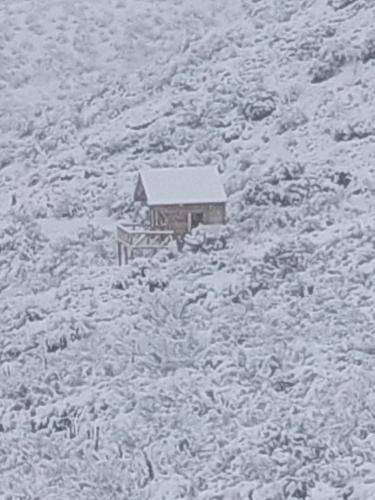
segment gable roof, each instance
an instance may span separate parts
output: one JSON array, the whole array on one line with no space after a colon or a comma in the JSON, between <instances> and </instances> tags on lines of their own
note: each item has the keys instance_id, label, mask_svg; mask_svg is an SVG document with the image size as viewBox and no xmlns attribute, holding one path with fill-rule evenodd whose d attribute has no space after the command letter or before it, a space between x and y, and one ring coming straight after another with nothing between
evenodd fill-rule
<instances>
[{"instance_id":1,"label":"gable roof","mask_svg":"<svg viewBox=\"0 0 375 500\"><path fill-rule=\"evenodd\" d=\"M226 195L218 172L216 167L194 167L172 168L149 169L140 171L140 178L146 197L147 202L150 206L161 205L197 204L202 203L222 203L226 201Z\"/></svg>"}]
</instances>

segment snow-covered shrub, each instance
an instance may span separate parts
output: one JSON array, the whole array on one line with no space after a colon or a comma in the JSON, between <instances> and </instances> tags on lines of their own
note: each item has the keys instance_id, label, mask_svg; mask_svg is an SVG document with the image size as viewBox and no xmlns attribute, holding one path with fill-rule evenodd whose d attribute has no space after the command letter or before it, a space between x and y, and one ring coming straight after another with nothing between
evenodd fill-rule
<instances>
[{"instance_id":1,"label":"snow-covered shrub","mask_svg":"<svg viewBox=\"0 0 375 500\"><path fill-rule=\"evenodd\" d=\"M193 231L191 235L186 235L184 241L184 248L188 249L194 253L198 252L209 253L213 251L223 250L227 248L231 232L230 228L226 226L200 226Z\"/></svg>"},{"instance_id":2,"label":"snow-covered shrub","mask_svg":"<svg viewBox=\"0 0 375 500\"><path fill-rule=\"evenodd\" d=\"M288 274L305 271L308 267L311 256L315 250L315 245L306 239L301 241L284 243L282 242L277 244L265 253L263 260L264 267L262 272L266 275L268 274L279 278L284 279Z\"/></svg>"},{"instance_id":3,"label":"snow-covered shrub","mask_svg":"<svg viewBox=\"0 0 375 500\"><path fill-rule=\"evenodd\" d=\"M207 114L207 111L203 102L195 102L193 103L189 103L189 105L185 105L183 111L179 113L178 120L178 124L179 126L183 125L188 128L193 130L202 127L205 118Z\"/></svg>"},{"instance_id":4,"label":"snow-covered shrub","mask_svg":"<svg viewBox=\"0 0 375 500\"><path fill-rule=\"evenodd\" d=\"M22 256L23 254L29 260L38 255L38 253L48 241L46 237L43 234L39 225L25 210L23 210L14 213L12 217L12 225L4 228L4 230L0 239L1 250L4 252L6 250L17 250L18 254Z\"/></svg>"},{"instance_id":5,"label":"snow-covered shrub","mask_svg":"<svg viewBox=\"0 0 375 500\"><path fill-rule=\"evenodd\" d=\"M222 136L223 140L227 143L229 143L240 138L241 136L243 127L241 127L239 123L230 127L223 131Z\"/></svg>"},{"instance_id":6,"label":"snow-covered shrub","mask_svg":"<svg viewBox=\"0 0 375 500\"><path fill-rule=\"evenodd\" d=\"M153 277L155 278L150 277L147 282L147 286L148 286L150 292L154 292L156 290L164 290L168 285L168 281L159 277Z\"/></svg>"},{"instance_id":7,"label":"snow-covered shrub","mask_svg":"<svg viewBox=\"0 0 375 500\"><path fill-rule=\"evenodd\" d=\"M90 160L97 160L103 156L104 152L104 147L101 143L89 140L85 141L85 139L81 144L87 156Z\"/></svg>"},{"instance_id":8,"label":"snow-covered shrub","mask_svg":"<svg viewBox=\"0 0 375 500\"><path fill-rule=\"evenodd\" d=\"M3 151L2 156L0 159L0 170L1 170L11 164L14 159L14 158L11 152L7 151L4 147L4 153Z\"/></svg>"},{"instance_id":9,"label":"snow-covered shrub","mask_svg":"<svg viewBox=\"0 0 375 500\"><path fill-rule=\"evenodd\" d=\"M128 193L116 190L107 195L104 202L104 206L107 215L111 217L116 216L122 218L125 214L129 213L133 213L135 209L135 204L132 196Z\"/></svg>"},{"instance_id":10,"label":"snow-covered shrub","mask_svg":"<svg viewBox=\"0 0 375 500\"><path fill-rule=\"evenodd\" d=\"M334 26L328 25L321 25L314 29L310 29L302 33L301 34L298 39L297 50L297 56L299 60L310 60L314 57L318 56L320 50L326 38L332 38L336 34L336 30Z\"/></svg>"},{"instance_id":11,"label":"snow-covered shrub","mask_svg":"<svg viewBox=\"0 0 375 500\"><path fill-rule=\"evenodd\" d=\"M151 129L149 133L147 138L148 146L149 151L160 153L163 153L172 149L175 149L174 135L176 128L173 123L168 123L164 122L156 125Z\"/></svg>"},{"instance_id":12,"label":"snow-covered shrub","mask_svg":"<svg viewBox=\"0 0 375 500\"><path fill-rule=\"evenodd\" d=\"M83 200L67 192L61 195L60 195L55 204L53 210L54 216L58 218L69 218L78 217L84 215L86 210Z\"/></svg>"},{"instance_id":13,"label":"snow-covered shrub","mask_svg":"<svg viewBox=\"0 0 375 500\"><path fill-rule=\"evenodd\" d=\"M339 10L344 8L348 6L357 2L357 0L328 0L328 5L332 7L335 10Z\"/></svg>"},{"instance_id":14,"label":"snow-covered shrub","mask_svg":"<svg viewBox=\"0 0 375 500\"><path fill-rule=\"evenodd\" d=\"M311 83L320 83L329 79L338 74L343 66L348 63L351 59L344 44L334 43L329 46L322 49L317 58L313 63L309 71L311 78Z\"/></svg>"},{"instance_id":15,"label":"snow-covered shrub","mask_svg":"<svg viewBox=\"0 0 375 500\"><path fill-rule=\"evenodd\" d=\"M360 140L375 135L375 128L372 121L360 120L352 123L344 123L339 125L335 128L333 133L333 137L336 142L345 142L353 140Z\"/></svg>"},{"instance_id":16,"label":"snow-covered shrub","mask_svg":"<svg viewBox=\"0 0 375 500\"><path fill-rule=\"evenodd\" d=\"M139 258L134 261L134 262L128 276L129 278L130 279L135 280L140 278L144 278L150 273L151 269L151 264L149 260L145 258Z\"/></svg>"},{"instance_id":17,"label":"snow-covered shrub","mask_svg":"<svg viewBox=\"0 0 375 500\"><path fill-rule=\"evenodd\" d=\"M35 126L33 121L31 120L27 120L23 119L25 120L20 121L17 126L18 130L18 137L21 139L28 137L32 135L35 129Z\"/></svg>"},{"instance_id":18,"label":"snow-covered shrub","mask_svg":"<svg viewBox=\"0 0 375 500\"><path fill-rule=\"evenodd\" d=\"M375 32L372 32L371 34L367 36L363 43L360 56L361 60L365 63L375 59Z\"/></svg>"},{"instance_id":19,"label":"snow-covered shrub","mask_svg":"<svg viewBox=\"0 0 375 500\"><path fill-rule=\"evenodd\" d=\"M44 219L46 218L48 214L48 210L46 206L39 204L37 205L32 205L31 208L31 214L37 219Z\"/></svg>"},{"instance_id":20,"label":"snow-covered shrub","mask_svg":"<svg viewBox=\"0 0 375 500\"><path fill-rule=\"evenodd\" d=\"M282 112L277 124L277 133L282 134L289 130L295 130L299 127L302 126L308 122L308 118L305 112L301 109L296 107L296 108L287 109L285 112Z\"/></svg>"},{"instance_id":21,"label":"snow-covered shrub","mask_svg":"<svg viewBox=\"0 0 375 500\"><path fill-rule=\"evenodd\" d=\"M271 115L275 111L276 107L276 103L275 94L272 92L264 90L257 90L242 104L241 109L242 113L246 120L260 121Z\"/></svg>"},{"instance_id":22,"label":"snow-covered shrub","mask_svg":"<svg viewBox=\"0 0 375 500\"><path fill-rule=\"evenodd\" d=\"M271 205L283 207L299 206L305 201L311 198L317 193L321 191L321 185L317 180L309 178L303 178L296 180L286 180L280 181L276 179L272 182L266 182L253 184L244 190L243 197L243 202L245 206L250 206L254 205L259 207Z\"/></svg>"},{"instance_id":23,"label":"snow-covered shrub","mask_svg":"<svg viewBox=\"0 0 375 500\"><path fill-rule=\"evenodd\" d=\"M66 275L67 272L74 266L78 264L79 260L79 252L78 254L79 247L84 247L75 241L67 237L63 237L58 240L50 243L50 249L51 251L47 258L44 259L40 265L39 263L38 269L40 272L45 273L52 277L56 277L60 278ZM83 257L82 261L87 261Z\"/></svg>"},{"instance_id":24,"label":"snow-covered shrub","mask_svg":"<svg viewBox=\"0 0 375 500\"><path fill-rule=\"evenodd\" d=\"M336 171L331 177L332 181L340 186L343 186L344 188L348 187L352 180L352 176L350 172L338 171Z\"/></svg>"},{"instance_id":25,"label":"snow-covered shrub","mask_svg":"<svg viewBox=\"0 0 375 500\"><path fill-rule=\"evenodd\" d=\"M298 10L298 2L295 1L297 0L281 0L275 4L275 8L276 12L275 13L277 21L282 22L289 22L293 16Z\"/></svg>"}]
</instances>

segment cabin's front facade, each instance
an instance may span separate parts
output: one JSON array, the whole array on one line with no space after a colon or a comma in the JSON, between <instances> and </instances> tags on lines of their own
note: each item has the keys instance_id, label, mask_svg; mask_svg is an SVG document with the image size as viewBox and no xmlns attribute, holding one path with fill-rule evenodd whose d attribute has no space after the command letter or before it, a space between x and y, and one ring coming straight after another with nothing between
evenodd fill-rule
<instances>
[{"instance_id":1,"label":"cabin's front facade","mask_svg":"<svg viewBox=\"0 0 375 500\"><path fill-rule=\"evenodd\" d=\"M183 235L189 232L200 224L206 225L213 224L224 224L226 215L224 203L213 203L211 204L197 204L175 205L161 205L150 207L150 223L152 227L156 227L167 228L174 231L175 235Z\"/></svg>"},{"instance_id":2,"label":"cabin's front facade","mask_svg":"<svg viewBox=\"0 0 375 500\"><path fill-rule=\"evenodd\" d=\"M140 172L138 179L134 197L135 201L140 201L147 204L149 208L150 223L151 227L172 230L176 236L182 236L201 224L224 224L226 219L226 196L217 170L213 167L186 167L184 168L176 168L148 170Z\"/></svg>"}]
</instances>

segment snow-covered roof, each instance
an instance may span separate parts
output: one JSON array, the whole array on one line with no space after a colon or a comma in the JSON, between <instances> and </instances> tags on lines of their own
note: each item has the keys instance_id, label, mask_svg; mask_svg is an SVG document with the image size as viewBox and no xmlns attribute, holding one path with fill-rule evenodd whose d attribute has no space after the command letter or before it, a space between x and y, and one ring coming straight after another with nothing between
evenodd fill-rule
<instances>
[{"instance_id":1,"label":"snow-covered roof","mask_svg":"<svg viewBox=\"0 0 375 500\"><path fill-rule=\"evenodd\" d=\"M140 177L147 199L148 204L152 206L161 205L195 204L206 203L221 203L226 201L226 196L217 168L209 166L210 167L194 167L172 168L150 169L140 171Z\"/></svg>"}]
</instances>

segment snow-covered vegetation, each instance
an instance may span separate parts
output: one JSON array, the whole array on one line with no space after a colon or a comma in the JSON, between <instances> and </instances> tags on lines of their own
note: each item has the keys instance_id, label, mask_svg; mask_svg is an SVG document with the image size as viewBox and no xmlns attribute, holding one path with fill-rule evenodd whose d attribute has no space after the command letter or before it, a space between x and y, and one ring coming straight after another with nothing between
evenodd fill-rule
<instances>
[{"instance_id":1,"label":"snow-covered vegetation","mask_svg":"<svg viewBox=\"0 0 375 500\"><path fill-rule=\"evenodd\" d=\"M201 500L372 500L375 496L375 371L374 366L375 178L375 6L372 0L40 0L17 0L0 2L0 499ZM152 258L140 258L118 269L112 231L117 220L141 221L145 211L131 197L139 167L215 165L222 174L228 195L229 225L213 233L198 228L179 253L174 245Z\"/></svg>"}]
</instances>

